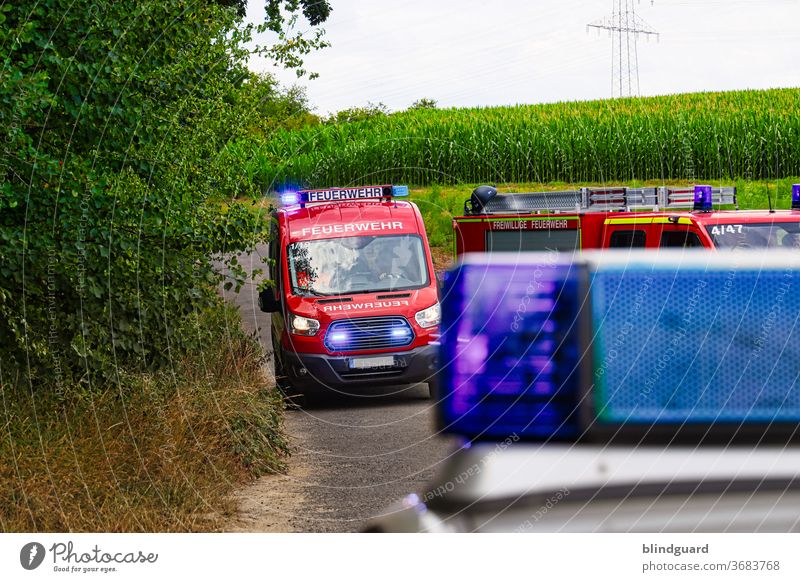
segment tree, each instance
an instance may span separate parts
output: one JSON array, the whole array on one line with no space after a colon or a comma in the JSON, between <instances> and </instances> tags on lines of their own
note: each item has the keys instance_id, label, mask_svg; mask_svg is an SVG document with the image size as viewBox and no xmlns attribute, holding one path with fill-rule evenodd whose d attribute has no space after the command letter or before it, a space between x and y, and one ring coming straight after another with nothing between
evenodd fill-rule
<instances>
[{"instance_id":1,"label":"tree","mask_svg":"<svg viewBox=\"0 0 800 582\"><path fill-rule=\"evenodd\" d=\"M433 99L426 98L422 98L417 100L409 106L408 110L429 109L437 109L437 101Z\"/></svg>"},{"instance_id":2,"label":"tree","mask_svg":"<svg viewBox=\"0 0 800 582\"><path fill-rule=\"evenodd\" d=\"M326 123L349 123L361 121L378 117L385 117L389 112L387 106L381 102L377 103L368 102L366 106L349 108L338 112L328 117Z\"/></svg>"},{"instance_id":3,"label":"tree","mask_svg":"<svg viewBox=\"0 0 800 582\"><path fill-rule=\"evenodd\" d=\"M0 5L0 45L5 56L0 74L0 177L0 383L17 371L63 388L70 377L104 379L119 366L155 367L165 363L193 339L174 334L182 319L218 303L213 257L246 248L265 237L262 217L243 204L222 204L226 198L258 194L239 168L222 162L222 152L249 127L269 128L260 119L265 103L290 103L271 80L255 81L245 64L250 53L244 48L255 28L241 24L242 2L197 3L186 0L163 0L129 3L100 0L26 0ZM270 0L267 27L280 32L278 44L255 49L285 65L302 69L302 55L323 45L320 29L298 43L290 31L301 11L316 25L331 12L326 2ZM264 100L255 104L244 98L257 85ZM234 264L240 283L243 271Z\"/></svg>"},{"instance_id":4,"label":"tree","mask_svg":"<svg viewBox=\"0 0 800 582\"><path fill-rule=\"evenodd\" d=\"M284 2L281 0L268 0L266 4L268 13L270 16L270 23L278 31L283 28L282 23L283 18L281 14L283 10L283 5L291 10L296 11L298 6L302 8L302 12L312 26L316 26L326 21L330 14L331 10L330 4L325 0L297 0L293 2ZM239 17L244 17L246 12L247 4L247 0L215 0L221 6L233 8Z\"/></svg>"}]
</instances>

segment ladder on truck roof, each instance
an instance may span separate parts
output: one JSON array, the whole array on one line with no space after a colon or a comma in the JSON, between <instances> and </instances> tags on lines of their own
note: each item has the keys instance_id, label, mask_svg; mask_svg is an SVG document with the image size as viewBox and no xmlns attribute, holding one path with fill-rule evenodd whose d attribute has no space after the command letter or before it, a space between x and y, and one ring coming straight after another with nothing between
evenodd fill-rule
<instances>
[{"instance_id":1,"label":"ladder on truck roof","mask_svg":"<svg viewBox=\"0 0 800 582\"><path fill-rule=\"evenodd\" d=\"M651 210L692 209L694 204L694 187L649 187L639 188L617 187L585 187L577 190L542 192L498 194L486 202L482 210L470 212L467 204L467 214L537 213L546 212L577 212ZM712 191L713 205L737 205L736 187L714 187Z\"/></svg>"}]
</instances>

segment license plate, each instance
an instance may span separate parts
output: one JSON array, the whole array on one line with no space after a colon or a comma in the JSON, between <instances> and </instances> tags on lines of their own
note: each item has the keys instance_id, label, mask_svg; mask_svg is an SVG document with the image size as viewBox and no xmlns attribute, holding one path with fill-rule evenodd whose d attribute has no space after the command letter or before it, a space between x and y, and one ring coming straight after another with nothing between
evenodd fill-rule
<instances>
[{"instance_id":1,"label":"license plate","mask_svg":"<svg viewBox=\"0 0 800 582\"><path fill-rule=\"evenodd\" d=\"M395 360L394 356L386 356L384 357L354 358L350 360L350 369L369 369L378 368L395 367Z\"/></svg>"}]
</instances>

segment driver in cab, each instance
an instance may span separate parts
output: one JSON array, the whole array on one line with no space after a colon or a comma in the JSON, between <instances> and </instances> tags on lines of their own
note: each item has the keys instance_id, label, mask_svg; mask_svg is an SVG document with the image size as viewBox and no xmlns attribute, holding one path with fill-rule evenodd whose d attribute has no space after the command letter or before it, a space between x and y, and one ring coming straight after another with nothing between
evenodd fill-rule
<instances>
[{"instance_id":1,"label":"driver in cab","mask_svg":"<svg viewBox=\"0 0 800 582\"><path fill-rule=\"evenodd\" d=\"M372 279L384 280L391 279L400 276L393 273L393 260L389 249L383 248L378 239L374 239L362 248L358 254L357 258L351 269L351 273L355 275L370 275Z\"/></svg>"}]
</instances>

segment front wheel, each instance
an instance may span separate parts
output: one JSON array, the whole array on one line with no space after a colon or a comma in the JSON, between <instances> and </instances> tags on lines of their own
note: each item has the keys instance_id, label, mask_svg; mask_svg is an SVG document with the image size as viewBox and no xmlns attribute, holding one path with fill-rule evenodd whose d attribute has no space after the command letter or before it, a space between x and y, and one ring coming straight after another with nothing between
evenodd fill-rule
<instances>
[{"instance_id":1,"label":"front wheel","mask_svg":"<svg viewBox=\"0 0 800 582\"><path fill-rule=\"evenodd\" d=\"M283 394L285 405L287 409L299 409L307 406L310 400L309 395L294 384L291 377L288 372L282 350L279 344L273 339L273 351L274 373L276 387Z\"/></svg>"}]
</instances>

